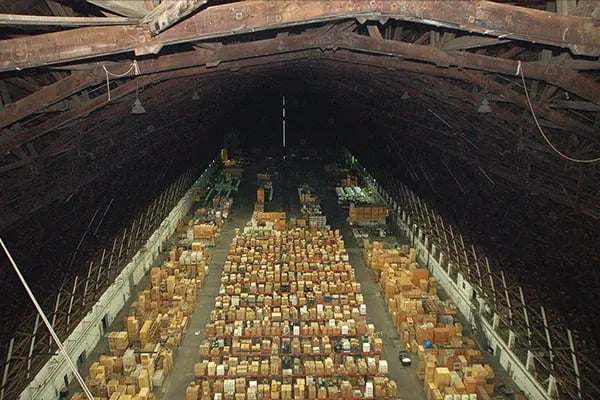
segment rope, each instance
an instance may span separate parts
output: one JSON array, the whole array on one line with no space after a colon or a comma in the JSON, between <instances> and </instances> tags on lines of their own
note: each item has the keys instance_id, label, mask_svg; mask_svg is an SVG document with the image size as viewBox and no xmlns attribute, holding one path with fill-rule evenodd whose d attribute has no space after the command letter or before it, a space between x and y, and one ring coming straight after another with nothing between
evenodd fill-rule
<instances>
[{"instance_id":1,"label":"rope","mask_svg":"<svg viewBox=\"0 0 600 400\"><path fill-rule=\"evenodd\" d=\"M125 72L121 74L116 74L109 71L108 70L105 65L102 65L106 75L106 80L108 99L107 101L110 102L111 100L110 81L110 77L121 78L127 76L133 69L135 76L139 76L141 73L136 59L131 64L129 69Z\"/></svg>"},{"instance_id":2,"label":"rope","mask_svg":"<svg viewBox=\"0 0 600 400\"><path fill-rule=\"evenodd\" d=\"M564 158L570 161L577 163L594 163L600 161L600 157L591 159L578 159L570 157L566 155L553 145L546 135L541 126L534 111L528 91L525 80L522 66L521 61L518 61L517 70L515 75L520 75L523 85L528 105L536 125L539 131L548 145L559 155Z\"/></svg>"},{"instance_id":3,"label":"rope","mask_svg":"<svg viewBox=\"0 0 600 400\"><path fill-rule=\"evenodd\" d=\"M90 400L94 400L94 397L80 374L53 328L47 317L38 302L24 278L2 239L0 237L0 244L5 252L17 275L34 305L41 318L64 357L69 367L72 371L77 380L81 386L86 396Z\"/></svg>"}]
</instances>

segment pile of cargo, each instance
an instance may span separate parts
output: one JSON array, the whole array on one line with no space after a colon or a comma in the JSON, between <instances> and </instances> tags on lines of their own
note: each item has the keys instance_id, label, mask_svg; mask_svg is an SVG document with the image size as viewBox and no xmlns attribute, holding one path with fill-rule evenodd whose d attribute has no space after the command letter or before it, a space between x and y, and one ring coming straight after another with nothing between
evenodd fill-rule
<instances>
[{"instance_id":1,"label":"pile of cargo","mask_svg":"<svg viewBox=\"0 0 600 400\"><path fill-rule=\"evenodd\" d=\"M341 204L349 203L358 204L367 204L371 202L371 196L364 190L358 186L340 186L336 188L336 194L338 198L338 203Z\"/></svg>"},{"instance_id":2,"label":"pile of cargo","mask_svg":"<svg viewBox=\"0 0 600 400\"><path fill-rule=\"evenodd\" d=\"M265 200L272 201L273 195L273 183L271 179L271 175L268 173L257 173L257 186L258 184L257 193L257 203L265 203Z\"/></svg>"},{"instance_id":3,"label":"pile of cargo","mask_svg":"<svg viewBox=\"0 0 600 400\"><path fill-rule=\"evenodd\" d=\"M101 355L99 360L91 365L86 382L96 399L127 400L144 400L153 398L152 391L155 387L160 387L172 368L174 351L181 339L194 303L197 288L203 281L205 270L182 265L177 261L168 260L161 268L152 268L150 272L151 283L149 288L140 292L136 301L132 305L125 322L126 330L108 333L109 355ZM173 249L170 257L174 259L182 251ZM78 399L82 396L77 393L71 399Z\"/></svg>"},{"instance_id":4,"label":"pile of cargo","mask_svg":"<svg viewBox=\"0 0 600 400\"><path fill-rule=\"evenodd\" d=\"M350 223L363 222L371 221L380 222L385 222L387 215L387 206L371 205L360 205L350 207L349 212L349 219Z\"/></svg>"},{"instance_id":5,"label":"pile of cargo","mask_svg":"<svg viewBox=\"0 0 600 400\"><path fill-rule=\"evenodd\" d=\"M458 395L465 399L473 400L494 392L494 373L489 365L482 364L483 360L482 353L477 349L474 341L464 336L462 326L456 319L456 306L450 301L441 301L437 295L437 281L426 269L418 268L415 250L411 249L407 254L397 249L386 249L383 243L365 241L365 258L373 276L380 286L394 324L399 335L408 348L419 354L418 375L424 382L427 399L436 400L445 399L447 395Z\"/></svg>"},{"instance_id":6,"label":"pile of cargo","mask_svg":"<svg viewBox=\"0 0 600 400\"><path fill-rule=\"evenodd\" d=\"M297 189L301 206L301 211L303 218L307 221L309 226L323 228L327 226L327 219L322 211L319 198L313 193L313 189L307 184L302 184Z\"/></svg>"},{"instance_id":7,"label":"pile of cargo","mask_svg":"<svg viewBox=\"0 0 600 400\"><path fill-rule=\"evenodd\" d=\"M232 204L232 198L226 198L219 196L213 196L211 207L202 207L196 210L193 217L188 223L186 234L187 244L191 241L199 241L208 246L214 246L220 234L224 220L229 214Z\"/></svg>"},{"instance_id":8,"label":"pile of cargo","mask_svg":"<svg viewBox=\"0 0 600 400\"><path fill-rule=\"evenodd\" d=\"M242 232L238 230L231 244L221 281L222 285L211 314L211 321L206 327L206 339L199 347L200 360L194 367L195 381L187 389L187 400L230 398L240 400L272 399L337 398L351 399L368 398L396 399L397 384L387 378L388 363L381 359L382 341L375 333L374 325L368 323L364 301L339 232L321 228L289 226L284 230L268 229L253 221ZM256 212L254 218L264 220L266 214Z\"/></svg>"},{"instance_id":9,"label":"pile of cargo","mask_svg":"<svg viewBox=\"0 0 600 400\"><path fill-rule=\"evenodd\" d=\"M232 202L231 198L220 195L221 191L212 191L211 199L204 202L209 205L199 208L191 219L182 219L178 223L174 237L177 245L170 248L168 260L160 267L150 269L150 285L147 289L139 291L137 299L132 305L124 322L124 330L108 333L109 354L102 355L90 366L86 382L95 398L101 400L154 400L153 390L162 386L165 378L172 369L174 351L180 343L194 305L197 290L204 282L209 254L207 246L213 245L219 234L222 225L223 215L229 212ZM75 393L71 400L79 400L84 398L83 394Z\"/></svg>"},{"instance_id":10,"label":"pile of cargo","mask_svg":"<svg viewBox=\"0 0 600 400\"><path fill-rule=\"evenodd\" d=\"M286 212L266 212L262 211L255 214L255 219L258 224L263 225L268 229L274 229L280 231L286 230Z\"/></svg>"}]
</instances>

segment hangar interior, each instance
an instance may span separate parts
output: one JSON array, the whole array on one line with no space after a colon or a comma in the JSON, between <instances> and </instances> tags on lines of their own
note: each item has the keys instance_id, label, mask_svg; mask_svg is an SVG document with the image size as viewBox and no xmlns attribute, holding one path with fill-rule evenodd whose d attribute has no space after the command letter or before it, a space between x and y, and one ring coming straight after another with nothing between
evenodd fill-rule
<instances>
[{"instance_id":1,"label":"hangar interior","mask_svg":"<svg viewBox=\"0 0 600 400\"><path fill-rule=\"evenodd\" d=\"M474 289L475 297L486 298L490 323L516 359L507 369L521 367L548 399L599 399L600 365L596 359L600 343L600 163L600 4L594 0L405 1L347 0L316 1L218 0L5 0L0 5L0 233L61 339L66 340L170 212L223 148L261 160L289 155L318 159L325 164L341 160L342 149L358 159L372 185L391 203L401 204L419 234L430 238ZM1 399L37 398L26 390L39 372L55 358L57 349L5 256L1 256ZM286 151L281 146L282 118L286 129Z\"/></svg>"}]
</instances>

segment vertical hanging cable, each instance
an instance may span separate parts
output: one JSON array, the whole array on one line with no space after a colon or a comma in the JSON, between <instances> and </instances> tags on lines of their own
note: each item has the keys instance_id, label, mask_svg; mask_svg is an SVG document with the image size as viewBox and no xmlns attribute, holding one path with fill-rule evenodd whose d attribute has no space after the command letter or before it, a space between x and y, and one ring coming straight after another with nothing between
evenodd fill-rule
<instances>
[{"instance_id":1,"label":"vertical hanging cable","mask_svg":"<svg viewBox=\"0 0 600 400\"><path fill-rule=\"evenodd\" d=\"M90 400L94 400L94 397L77 369L50 323L26 281L1 237L0 238L0 244L8 258L24 288L34 305L41 318L65 359L67 363L83 390L86 396Z\"/></svg>"},{"instance_id":2,"label":"vertical hanging cable","mask_svg":"<svg viewBox=\"0 0 600 400\"><path fill-rule=\"evenodd\" d=\"M109 103L111 99L110 82L110 77L114 77L119 78L124 77L130 73L133 70L136 77L141 74L137 60L134 60L131 64L129 69L125 72L121 74L116 74L109 71L108 70L105 65L102 65L106 75L106 80L108 101Z\"/></svg>"},{"instance_id":3,"label":"vertical hanging cable","mask_svg":"<svg viewBox=\"0 0 600 400\"><path fill-rule=\"evenodd\" d=\"M578 159L567 156L556 147L552 143L546 135L541 126L534 111L525 80L523 69L521 61L518 61L517 68L515 75L516 76L520 75L523 85L527 102L528 105L536 126L541 134L545 141L554 152L566 159L573 162L578 163L594 163L600 161L600 157L591 159Z\"/></svg>"}]
</instances>

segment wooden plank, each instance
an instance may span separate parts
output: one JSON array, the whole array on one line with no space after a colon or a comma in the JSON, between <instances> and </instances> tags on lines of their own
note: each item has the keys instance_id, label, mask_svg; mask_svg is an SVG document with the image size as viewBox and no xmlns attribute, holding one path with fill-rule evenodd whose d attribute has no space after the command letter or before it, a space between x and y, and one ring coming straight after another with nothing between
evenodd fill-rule
<instances>
[{"instance_id":1,"label":"wooden plank","mask_svg":"<svg viewBox=\"0 0 600 400\"><path fill-rule=\"evenodd\" d=\"M69 27L92 26L127 25L138 24L137 20L124 17L79 17L57 16L44 16L30 15L8 14L0 14L0 26L13 26L17 25L22 26L62 26Z\"/></svg>"},{"instance_id":2,"label":"wooden plank","mask_svg":"<svg viewBox=\"0 0 600 400\"><path fill-rule=\"evenodd\" d=\"M418 45L390 40L379 40L356 34L340 34L341 40L335 40L336 46L356 51L377 53L430 62L441 67L457 66L458 67L505 74L514 76L519 65L518 61L459 51L446 51L430 46ZM526 77L544 81L560 87L596 104L600 104L600 83L573 70L564 69L554 64L550 66L533 62L521 62L521 68Z\"/></svg>"},{"instance_id":3,"label":"wooden plank","mask_svg":"<svg viewBox=\"0 0 600 400\"><path fill-rule=\"evenodd\" d=\"M547 105L552 108L565 108L583 111L600 112L600 106L589 102L576 101L558 100L554 100Z\"/></svg>"},{"instance_id":4,"label":"wooden plank","mask_svg":"<svg viewBox=\"0 0 600 400\"><path fill-rule=\"evenodd\" d=\"M73 11L71 7L58 3L54 0L45 0L45 2L48 7L52 13L53 14L57 16L75 16Z\"/></svg>"},{"instance_id":5,"label":"wooden plank","mask_svg":"<svg viewBox=\"0 0 600 400\"><path fill-rule=\"evenodd\" d=\"M512 42L509 40L502 40L492 37L484 37L467 35L452 39L444 43L444 44L441 48L448 51L455 50L460 50L476 48L484 47L507 43Z\"/></svg>"},{"instance_id":6,"label":"wooden plank","mask_svg":"<svg viewBox=\"0 0 600 400\"><path fill-rule=\"evenodd\" d=\"M307 53L300 51L276 55L267 55L263 57L218 64L218 66L210 68L203 66L164 72L141 76L119 86L111 91L111 101L113 102L131 93L135 92L138 87L143 87L164 80L219 72L223 69L235 69L275 62L281 62L281 60L293 60L306 57ZM74 107L24 132L14 133L9 132L2 136L2 142L0 142L0 160L6 156L6 152L13 148L18 147L30 141L59 128L108 104L108 96L100 95L84 103ZM321 50L315 50L319 52L310 55L318 56Z\"/></svg>"},{"instance_id":7,"label":"wooden plank","mask_svg":"<svg viewBox=\"0 0 600 400\"><path fill-rule=\"evenodd\" d=\"M378 26L373 24L368 24L367 27L368 32L369 36L375 39L383 39L383 38Z\"/></svg>"},{"instance_id":8,"label":"wooden plank","mask_svg":"<svg viewBox=\"0 0 600 400\"><path fill-rule=\"evenodd\" d=\"M157 35L193 13L206 4L209 0L186 0L182 1L164 1L157 7L146 15L147 16L141 21L149 26L150 31L153 36Z\"/></svg>"},{"instance_id":9,"label":"wooden plank","mask_svg":"<svg viewBox=\"0 0 600 400\"><path fill-rule=\"evenodd\" d=\"M312 35L282 37L260 41L224 46L213 49L202 49L195 51L169 55L150 60L142 60L137 63L141 74L147 74L202 65L217 65L221 62L301 50L312 48L324 47L329 43L326 37L316 37ZM5 127L48 106L79 92L89 86L101 83L106 77L103 67L95 63L90 70L74 72L69 76L53 84L46 86L34 93L12 103L7 104L0 112L0 128ZM128 61L119 63L110 64L106 69L116 74L121 74L130 69L131 63ZM0 142L4 142L6 135L0 138ZM134 76L133 70L128 77Z\"/></svg>"},{"instance_id":10,"label":"wooden plank","mask_svg":"<svg viewBox=\"0 0 600 400\"><path fill-rule=\"evenodd\" d=\"M385 17L476 32L505 39L515 39L570 48L575 54L600 55L600 27L596 26L591 18L565 15L486 1L479 2L434 0L392 1L374 2L369 0L341 1L300 0L280 1L251 0L213 6L185 20L158 36L150 38L143 27L91 27L5 40L0 47L0 71L28 68L137 50L137 54L146 54L159 51L163 46L307 24L353 18L364 20L378 20Z\"/></svg>"},{"instance_id":11,"label":"wooden plank","mask_svg":"<svg viewBox=\"0 0 600 400\"><path fill-rule=\"evenodd\" d=\"M97 6L120 15L133 18L140 18L146 15L148 11L144 0L87 0L88 3L93 4Z\"/></svg>"},{"instance_id":12,"label":"wooden plank","mask_svg":"<svg viewBox=\"0 0 600 400\"><path fill-rule=\"evenodd\" d=\"M13 123L45 108L78 92L91 85L97 84L103 81L104 75L99 68L91 71L84 71L76 72L61 80L50 85L45 86L32 94L16 101L5 105L0 111L0 129Z\"/></svg>"},{"instance_id":13,"label":"wooden plank","mask_svg":"<svg viewBox=\"0 0 600 400\"><path fill-rule=\"evenodd\" d=\"M36 80L30 76L25 75L21 77L14 77L3 79L7 82L11 84L28 92L32 93L40 89L40 86Z\"/></svg>"}]
</instances>

